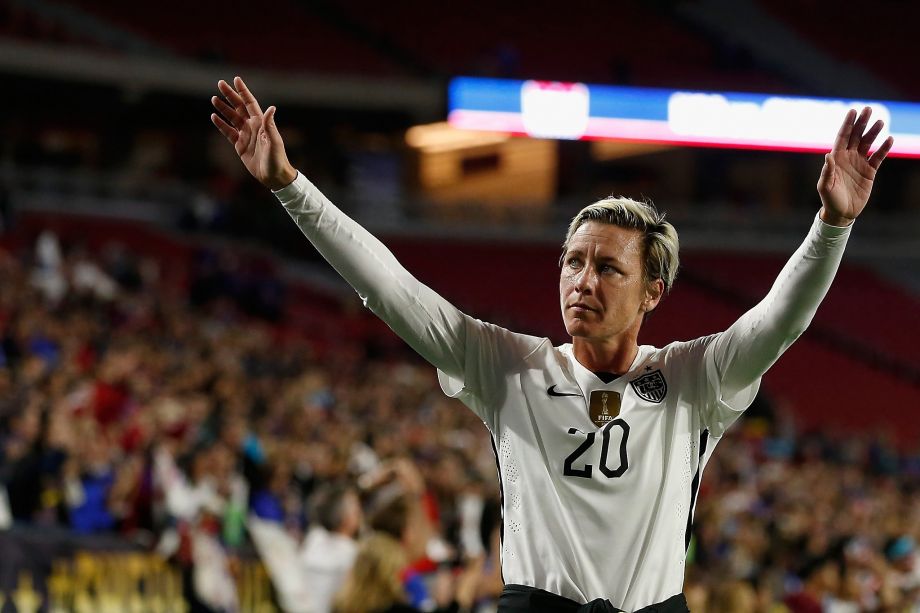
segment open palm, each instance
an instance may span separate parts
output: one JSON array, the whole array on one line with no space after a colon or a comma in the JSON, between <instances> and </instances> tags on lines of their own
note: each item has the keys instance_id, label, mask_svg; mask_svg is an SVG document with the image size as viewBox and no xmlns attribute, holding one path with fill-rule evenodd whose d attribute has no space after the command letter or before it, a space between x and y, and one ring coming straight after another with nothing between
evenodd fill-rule
<instances>
[{"instance_id":1,"label":"open palm","mask_svg":"<svg viewBox=\"0 0 920 613\"><path fill-rule=\"evenodd\" d=\"M879 119L867 132L865 129L871 116L871 108L865 107L858 117L854 109L848 112L831 150L825 157L825 163L818 181L817 188L825 210L822 216L830 223L846 225L856 219L865 207L868 200L876 173L892 146L893 138L889 136L872 155L868 154L884 123Z\"/></svg>"},{"instance_id":2,"label":"open palm","mask_svg":"<svg viewBox=\"0 0 920 613\"><path fill-rule=\"evenodd\" d=\"M258 102L240 77L235 77L233 86L222 80L218 84L218 89L224 98L216 96L212 97L212 103L218 112L211 115L212 122L231 143L244 165L253 177L272 189L278 189L292 182L297 173L290 164L286 155L283 142L274 121L276 109L273 105L263 113Z\"/></svg>"}]
</instances>

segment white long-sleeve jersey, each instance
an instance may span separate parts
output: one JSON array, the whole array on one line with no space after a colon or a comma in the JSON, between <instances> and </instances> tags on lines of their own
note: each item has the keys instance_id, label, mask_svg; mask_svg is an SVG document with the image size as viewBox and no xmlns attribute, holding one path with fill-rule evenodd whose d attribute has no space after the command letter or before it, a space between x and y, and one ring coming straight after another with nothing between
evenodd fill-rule
<instances>
[{"instance_id":1,"label":"white long-sleeve jersey","mask_svg":"<svg viewBox=\"0 0 920 613\"><path fill-rule=\"evenodd\" d=\"M628 371L608 384L576 361L570 343L554 347L548 339L519 334L468 316L409 274L377 239L335 207L301 174L292 184L275 193L307 238L359 294L363 303L436 368L445 394L458 398L481 418L491 434L498 462L503 504L502 572L505 582L537 587L583 603L601 597L627 612L661 601L682 591L685 557L696 496L703 469L724 432L752 402L762 375L806 328L827 291L842 257L850 229L826 225L817 217L805 241L786 264L767 296L724 332L659 348L643 345Z\"/></svg>"}]
</instances>

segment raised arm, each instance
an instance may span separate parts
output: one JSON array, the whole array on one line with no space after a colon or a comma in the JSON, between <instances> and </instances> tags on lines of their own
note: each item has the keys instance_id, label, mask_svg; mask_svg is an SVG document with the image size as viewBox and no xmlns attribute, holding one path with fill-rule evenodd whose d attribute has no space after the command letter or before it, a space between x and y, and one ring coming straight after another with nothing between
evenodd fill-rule
<instances>
[{"instance_id":1,"label":"raised arm","mask_svg":"<svg viewBox=\"0 0 920 613\"><path fill-rule=\"evenodd\" d=\"M873 154L868 154L884 124L879 120L866 132L871 110L867 107L857 116L855 109L848 112L831 150L827 155L817 185L822 207L805 241L789 260L765 298L715 339L710 349L721 384L723 397L731 406L733 397L750 387L806 329L830 286L841 260L853 221L862 213L868 200L876 173L894 142L890 136ZM751 400L742 394L742 402Z\"/></svg>"},{"instance_id":2,"label":"raised arm","mask_svg":"<svg viewBox=\"0 0 920 613\"><path fill-rule=\"evenodd\" d=\"M454 377L463 374L468 317L406 271L383 244L332 204L302 174L298 174L288 160L282 139L275 122L275 107L271 106L263 113L259 104L241 78L236 77L233 86L223 80L217 85L223 97L213 96L212 102L217 112L211 115L212 122L231 143L247 169L260 182L274 191L296 223L321 254L357 292L365 304L423 357L438 368Z\"/></svg>"}]
</instances>

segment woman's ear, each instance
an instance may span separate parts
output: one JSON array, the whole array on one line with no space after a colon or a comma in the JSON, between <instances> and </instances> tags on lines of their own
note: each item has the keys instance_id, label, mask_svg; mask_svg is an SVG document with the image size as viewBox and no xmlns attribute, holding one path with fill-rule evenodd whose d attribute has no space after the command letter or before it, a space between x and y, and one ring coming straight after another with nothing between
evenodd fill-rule
<instances>
[{"instance_id":1,"label":"woman's ear","mask_svg":"<svg viewBox=\"0 0 920 613\"><path fill-rule=\"evenodd\" d=\"M664 291L664 283L662 279L658 278L647 284L646 291L646 297L643 303L643 310L648 313L655 309L663 295Z\"/></svg>"}]
</instances>

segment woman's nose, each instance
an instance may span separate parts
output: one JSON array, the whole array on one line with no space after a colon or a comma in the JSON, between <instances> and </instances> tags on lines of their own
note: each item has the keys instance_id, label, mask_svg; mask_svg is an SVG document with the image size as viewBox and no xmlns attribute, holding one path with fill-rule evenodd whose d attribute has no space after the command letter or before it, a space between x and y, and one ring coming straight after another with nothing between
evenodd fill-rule
<instances>
[{"instance_id":1,"label":"woman's nose","mask_svg":"<svg viewBox=\"0 0 920 613\"><path fill-rule=\"evenodd\" d=\"M579 273L575 281L575 286L577 290L583 293L592 293L594 285L596 281L596 275L592 267L585 265Z\"/></svg>"}]
</instances>

